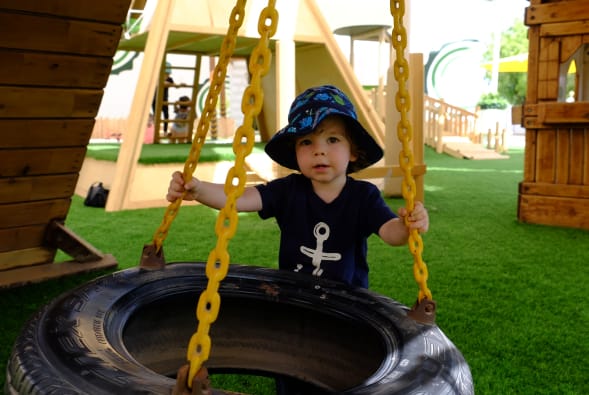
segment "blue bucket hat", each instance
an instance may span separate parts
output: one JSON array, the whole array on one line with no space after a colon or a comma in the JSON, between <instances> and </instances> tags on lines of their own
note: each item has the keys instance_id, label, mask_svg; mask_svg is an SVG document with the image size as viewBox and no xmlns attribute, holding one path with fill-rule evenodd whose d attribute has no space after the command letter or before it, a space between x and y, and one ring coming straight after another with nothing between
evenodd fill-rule
<instances>
[{"instance_id":1,"label":"blue bucket hat","mask_svg":"<svg viewBox=\"0 0 589 395\"><path fill-rule=\"evenodd\" d=\"M351 137L359 153L357 160L349 164L347 172L350 173L358 171L375 163L383 157L383 151L373 138L359 122L353 105L349 99L341 90L329 84L308 89L297 97L292 104L288 116L288 125L276 133L265 146L265 152L276 162L282 166L294 170L299 170L296 158L294 143L295 139L310 133L315 130L319 123L329 115L339 115L343 117L350 132Z\"/></svg>"}]
</instances>

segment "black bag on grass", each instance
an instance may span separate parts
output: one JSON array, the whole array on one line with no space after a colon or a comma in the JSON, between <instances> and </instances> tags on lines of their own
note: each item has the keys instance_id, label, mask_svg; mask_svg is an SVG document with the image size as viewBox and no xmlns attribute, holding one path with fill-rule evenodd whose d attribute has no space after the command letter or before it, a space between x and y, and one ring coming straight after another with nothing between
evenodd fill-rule
<instances>
[{"instance_id":1,"label":"black bag on grass","mask_svg":"<svg viewBox=\"0 0 589 395\"><path fill-rule=\"evenodd\" d=\"M104 187L102 182L96 182L91 185L89 189L86 197L84 201L84 206L97 207L105 207L108 196L109 190Z\"/></svg>"}]
</instances>

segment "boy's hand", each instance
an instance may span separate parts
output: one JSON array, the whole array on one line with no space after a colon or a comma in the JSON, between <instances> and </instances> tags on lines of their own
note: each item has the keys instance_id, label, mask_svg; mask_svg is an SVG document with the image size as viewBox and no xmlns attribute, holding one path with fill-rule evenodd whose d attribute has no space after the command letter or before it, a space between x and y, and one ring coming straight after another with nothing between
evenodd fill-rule
<instances>
[{"instance_id":1,"label":"boy's hand","mask_svg":"<svg viewBox=\"0 0 589 395\"><path fill-rule=\"evenodd\" d=\"M179 198L183 198L183 200L196 200L198 193L198 186L199 182L196 178L192 178L188 183L184 184L183 173L177 171L172 174L172 179L170 182L166 199L170 202L174 202Z\"/></svg>"},{"instance_id":2,"label":"boy's hand","mask_svg":"<svg viewBox=\"0 0 589 395\"><path fill-rule=\"evenodd\" d=\"M429 227L429 215L422 202L416 201L414 207L414 209L410 216L408 217L409 229L417 229L420 233L424 233L428 231ZM401 207L398 211L399 215L403 220L408 214L406 207Z\"/></svg>"}]
</instances>

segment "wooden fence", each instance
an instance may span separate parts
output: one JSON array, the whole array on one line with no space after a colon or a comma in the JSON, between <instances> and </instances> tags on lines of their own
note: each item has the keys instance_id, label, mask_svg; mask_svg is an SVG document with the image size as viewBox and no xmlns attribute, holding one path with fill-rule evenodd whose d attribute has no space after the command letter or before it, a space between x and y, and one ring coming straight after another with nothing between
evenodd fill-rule
<instances>
[{"instance_id":1,"label":"wooden fence","mask_svg":"<svg viewBox=\"0 0 589 395\"><path fill-rule=\"evenodd\" d=\"M442 100L436 99L428 96L424 96L424 143L435 148L438 153L443 152L443 138L448 135L464 137L468 137L472 142L481 143L480 133L477 129L477 114L447 103Z\"/></svg>"}]
</instances>

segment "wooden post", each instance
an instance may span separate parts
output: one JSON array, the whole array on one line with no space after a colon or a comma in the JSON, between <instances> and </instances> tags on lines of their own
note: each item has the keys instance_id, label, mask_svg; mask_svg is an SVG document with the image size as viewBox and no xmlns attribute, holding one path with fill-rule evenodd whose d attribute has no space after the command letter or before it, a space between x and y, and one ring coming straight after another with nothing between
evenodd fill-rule
<instances>
[{"instance_id":1,"label":"wooden post","mask_svg":"<svg viewBox=\"0 0 589 395\"><path fill-rule=\"evenodd\" d=\"M492 148L492 130L490 127L487 132L487 148L490 149Z\"/></svg>"},{"instance_id":2,"label":"wooden post","mask_svg":"<svg viewBox=\"0 0 589 395\"><path fill-rule=\"evenodd\" d=\"M275 67L276 71L275 78L276 91L275 100L276 105L274 123L271 128L274 132L288 124L288 115L291 104L296 96L296 46L293 37L285 34L284 38L276 41L275 50ZM282 177L292 172L291 170L283 167L273 162L273 173L275 177ZM287 27L294 29L293 25Z\"/></svg>"},{"instance_id":3,"label":"wooden post","mask_svg":"<svg viewBox=\"0 0 589 395\"><path fill-rule=\"evenodd\" d=\"M436 152L438 153L442 153L443 151L443 137L444 131L443 133L445 122L445 115L443 109L443 107L440 107L437 118L436 127Z\"/></svg>"},{"instance_id":4,"label":"wooden post","mask_svg":"<svg viewBox=\"0 0 589 395\"><path fill-rule=\"evenodd\" d=\"M411 73L411 82L409 89L413 104L411 114L411 119L413 127L413 137L412 146L415 165L423 165L425 161L424 142L424 79L423 54L410 54L409 62ZM420 173L414 172L416 191L415 199L424 202L425 195L424 192L424 173Z\"/></svg>"},{"instance_id":5,"label":"wooden post","mask_svg":"<svg viewBox=\"0 0 589 395\"><path fill-rule=\"evenodd\" d=\"M385 130L384 149L384 156L385 166L391 166L398 165L399 161L399 155L402 148L397 136L397 126L400 121L400 115L396 108L395 101L396 93L398 90L398 83L394 76L394 66L391 64L388 73L386 92ZM401 178L385 177L384 182L383 191L385 196L402 196L402 182Z\"/></svg>"},{"instance_id":6,"label":"wooden post","mask_svg":"<svg viewBox=\"0 0 589 395\"><path fill-rule=\"evenodd\" d=\"M194 131L194 127L196 119L197 96L200 85L200 76L202 60L202 56L199 54L195 54L195 60L194 73L193 78L191 96L191 106L189 118L188 131L188 142L191 142L193 139Z\"/></svg>"},{"instance_id":7,"label":"wooden post","mask_svg":"<svg viewBox=\"0 0 589 395\"><path fill-rule=\"evenodd\" d=\"M158 71L163 59L169 30L169 19L175 4L175 0L158 2L152 21L145 48L144 57L133 102L130 112L125 138L122 143L116 165L115 174L105 209L107 211L118 211L124 209L128 200L143 142L145 130L149 116L157 76L156 69Z\"/></svg>"}]
</instances>

